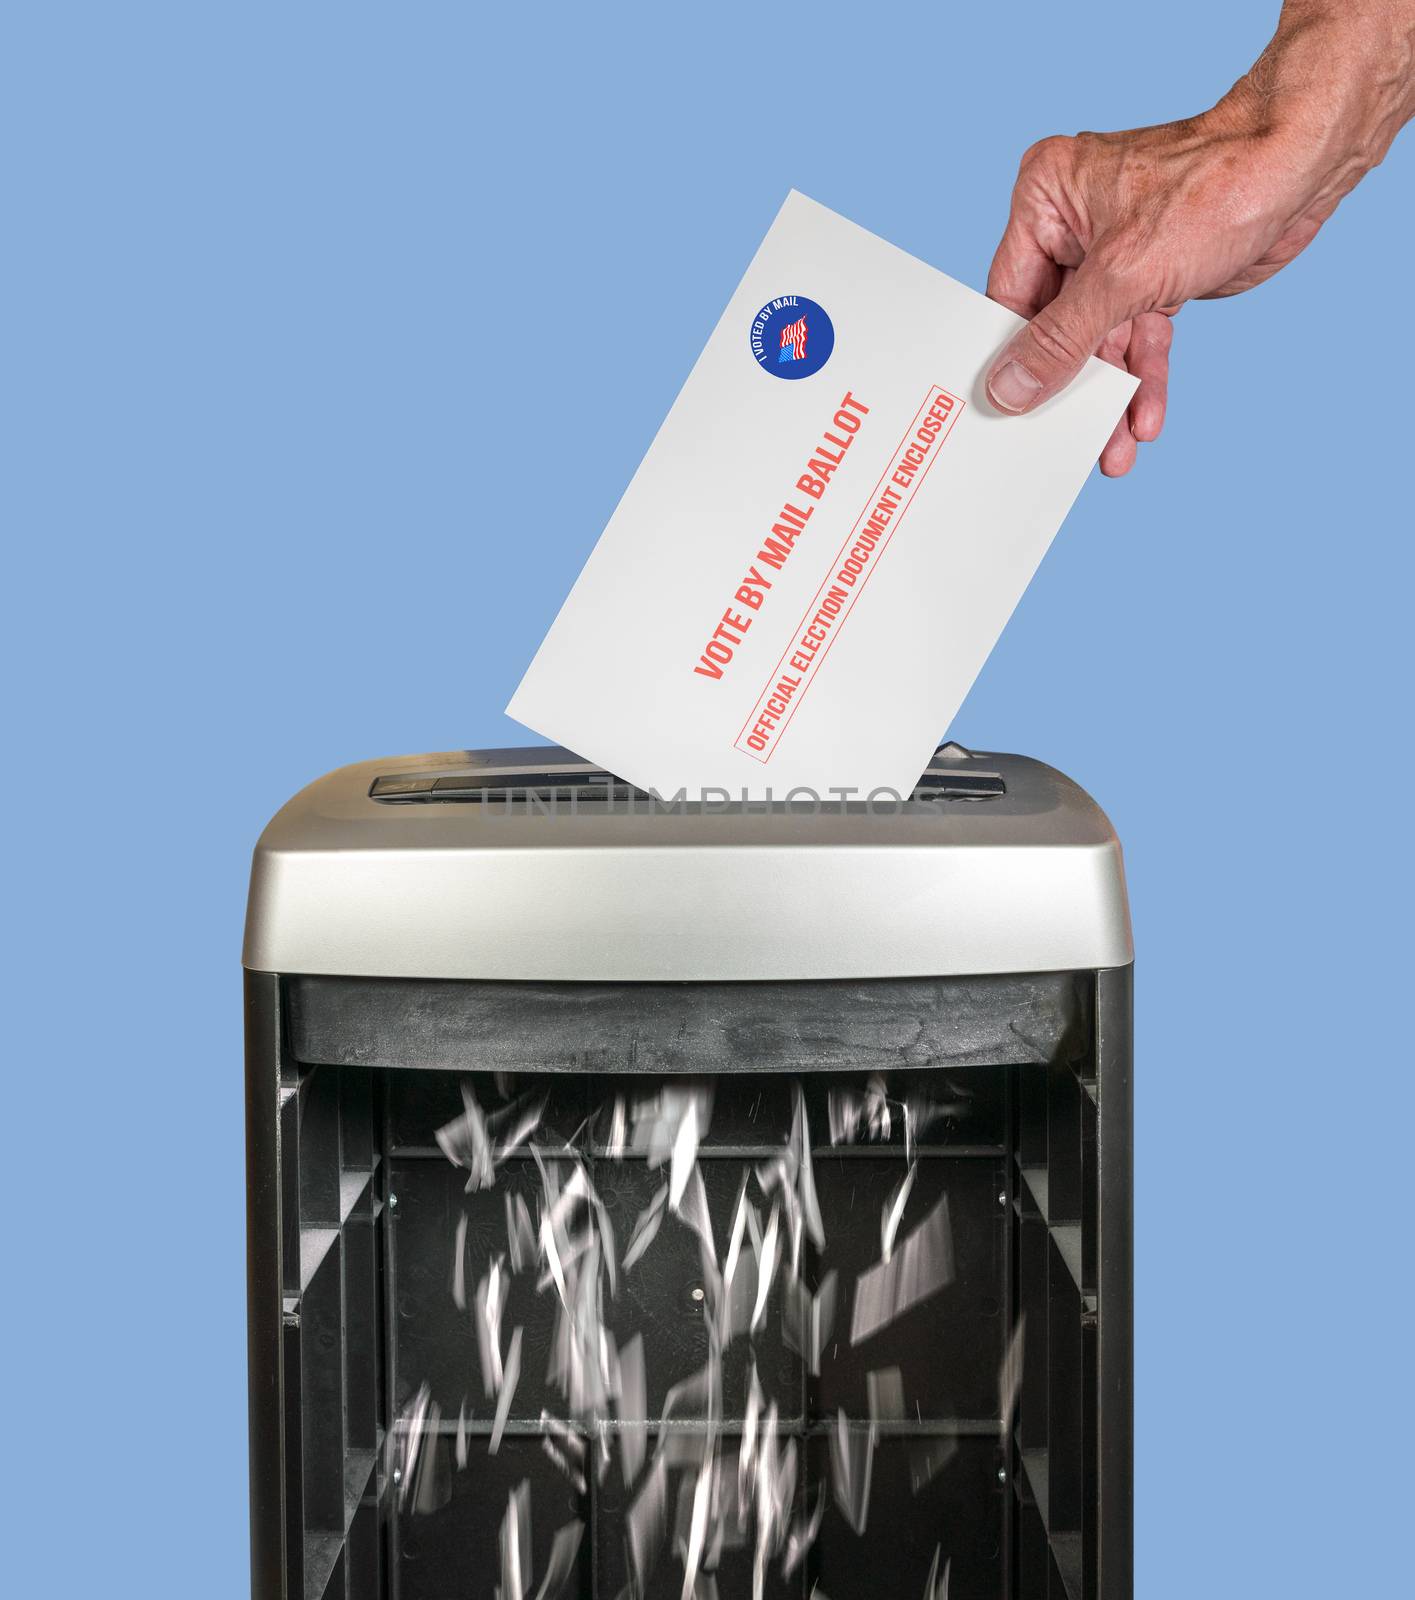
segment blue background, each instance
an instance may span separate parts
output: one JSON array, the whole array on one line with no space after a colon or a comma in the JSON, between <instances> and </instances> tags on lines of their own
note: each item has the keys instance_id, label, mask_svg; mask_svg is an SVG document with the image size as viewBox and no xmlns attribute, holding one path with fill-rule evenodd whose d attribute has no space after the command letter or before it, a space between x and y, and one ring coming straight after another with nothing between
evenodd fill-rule
<instances>
[{"instance_id":1,"label":"blue background","mask_svg":"<svg viewBox=\"0 0 1415 1600\"><path fill-rule=\"evenodd\" d=\"M1160 121L1204 108L1250 63L1270 33L1275 4L789 7L82 6L51 2L9 10L0 68L5 184L3 423L8 733L7 1310L6 1587L15 1594L244 1595L247 1575L239 950L247 856L265 819L307 779L357 757L517 741L501 709L789 185L980 287L1023 147L1044 133ZM1411 133L1298 263L1255 294L1179 316L1170 426L1126 482L1092 480L952 731L971 745L1026 751L1062 766L1101 798L1126 841L1139 949L1137 1523L1141 1596L1407 1594L1410 1467L1409 731Z\"/></svg>"}]
</instances>

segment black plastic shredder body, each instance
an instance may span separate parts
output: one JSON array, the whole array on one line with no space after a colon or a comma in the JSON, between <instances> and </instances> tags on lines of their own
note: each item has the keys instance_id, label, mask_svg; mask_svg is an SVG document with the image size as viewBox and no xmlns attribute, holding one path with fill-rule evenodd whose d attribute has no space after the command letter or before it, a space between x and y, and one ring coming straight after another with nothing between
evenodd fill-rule
<instances>
[{"instance_id":1,"label":"black plastic shredder body","mask_svg":"<svg viewBox=\"0 0 1415 1600\"><path fill-rule=\"evenodd\" d=\"M460 752L360 764L319 779L276 815L256 848L245 946L252 1591L257 1600L640 1600L669 1596L864 1600L887 1590L934 1600L1122 1600L1132 1594L1132 950L1120 848L1106 818L1077 785L1039 762L945 745L900 804L661 805L560 749Z\"/></svg>"}]
</instances>

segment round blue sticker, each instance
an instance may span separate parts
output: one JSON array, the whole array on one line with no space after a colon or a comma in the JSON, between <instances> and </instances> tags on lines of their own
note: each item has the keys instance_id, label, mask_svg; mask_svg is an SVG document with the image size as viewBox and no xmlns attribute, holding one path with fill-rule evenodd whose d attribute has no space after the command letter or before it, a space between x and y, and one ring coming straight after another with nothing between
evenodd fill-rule
<instances>
[{"instance_id":1,"label":"round blue sticker","mask_svg":"<svg viewBox=\"0 0 1415 1600\"><path fill-rule=\"evenodd\" d=\"M751 325L750 343L753 356L763 369L780 378L793 380L811 377L826 364L834 347L834 330L830 317L817 302L800 295L787 295L769 301L757 313Z\"/></svg>"}]
</instances>

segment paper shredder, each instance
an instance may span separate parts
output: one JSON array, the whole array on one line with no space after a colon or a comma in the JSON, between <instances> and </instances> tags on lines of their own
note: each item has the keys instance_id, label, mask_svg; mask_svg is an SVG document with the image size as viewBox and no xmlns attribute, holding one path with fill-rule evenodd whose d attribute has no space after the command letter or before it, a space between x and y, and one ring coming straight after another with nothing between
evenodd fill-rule
<instances>
[{"instance_id":1,"label":"paper shredder","mask_svg":"<svg viewBox=\"0 0 1415 1600\"><path fill-rule=\"evenodd\" d=\"M1105 815L1075 783L1038 761L944 745L898 803L663 804L555 747L438 754L352 765L314 782L279 811L255 849L245 948L252 1591L257 1600L416 1600L798 1596L848 1600L893 1591L935 1600L1121 1600L1132 1587L1131 937L1120 847Z\"/></svg>"}]
</instances>

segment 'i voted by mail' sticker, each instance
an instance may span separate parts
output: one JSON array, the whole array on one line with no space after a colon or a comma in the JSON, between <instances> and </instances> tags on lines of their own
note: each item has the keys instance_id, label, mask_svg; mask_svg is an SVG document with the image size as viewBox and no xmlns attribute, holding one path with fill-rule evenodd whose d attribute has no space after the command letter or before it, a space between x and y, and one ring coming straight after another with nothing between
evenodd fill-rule
<instances>
[{"instance_id":1,"label":"'i voted by mail' sticker","mask_svg":"<svg viewBox=\"0 0 1415 1600\"><path fill-rule=\"evenodd\" d=\"M793 380L810 377L824 367L834 349L834 329L829 314L816 302L799 294L774 298L761 307L751 324L750 343L753 356L762 368L776 377Z\"/></svg>"}]
</instances>

